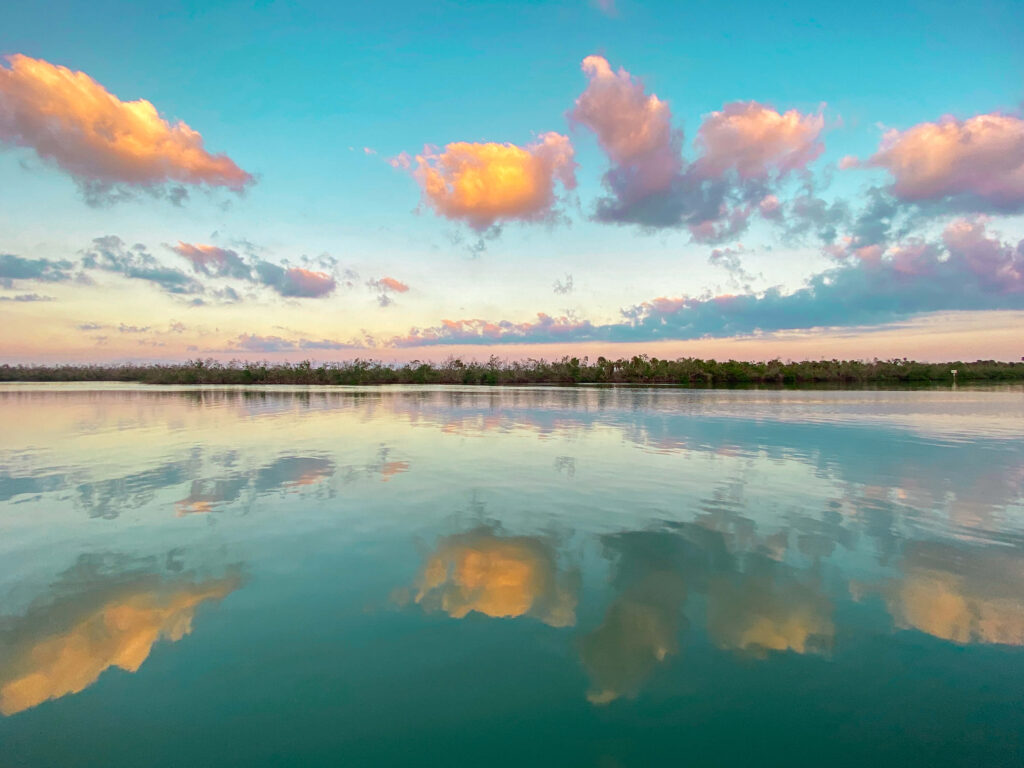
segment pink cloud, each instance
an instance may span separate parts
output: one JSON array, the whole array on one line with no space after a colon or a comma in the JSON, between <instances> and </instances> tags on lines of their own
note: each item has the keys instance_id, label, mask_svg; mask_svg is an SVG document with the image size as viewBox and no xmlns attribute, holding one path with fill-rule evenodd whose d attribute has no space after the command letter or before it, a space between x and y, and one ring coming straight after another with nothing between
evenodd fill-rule
<instances>
[{"instance_id":1,"label":"pink cloud","mask_svg":"<svg viewBox=\"0 0 1024 768\"><path fill-rule=\"evenodd\" d=\"M501 221L534 221L552 218L554 214L556 181L568 190L576 187L573 147L566 136L550 132L540 136L537 141L524 147L506 143L481 143L459 142L448 144L442 153L428 148L415 158L417 166L413 174L422 187L425 201L441 216L466 222L474 229L482 231ZM403 163L399 155L392 164L400 167Z\"/></svg>"},{"instance_id":2,"label":"pink cloud","mask_svg":"<svg viewBox=\"0 0 1024 768\"><path fill-rule=\"evenodd\" d=\"M590 81L569 113L569 118L590 128L596 135L599 143L615 166L628 178L629 195L636 197L670 188L674 178L681 172L683 163L681 154L682 132L673 130L671 123L672 117L668 103L645 91L644 85L623 68L613 71L607 59L592 54L583 59L582 69Z\"/></svg>"},{"instance_id":3,"label":"pink cloud","mask_svg":"<svg viewBox=\"0 0 1024 768\"><path fill-rule=\"evenodd\" d=\"M154 106L147 100L121 101L85 73L17 54L7 57L10 67L0 66L0 141L31 148L42 158L53 162L93 192L122 184L156 189L168 183L225 187L240 193L254 178L224 154L212 154L204 148L202 136L184 122L171 123L161 117Z\"/></svg>"},{"instance_id":4,"label":"pink cloud","mask_svg":"<svg viewBox=\"0 0 1024 768\"><path fill-rule=\"evenodd\" d=\"M308 270L303 268L293 267L285 270L281 293L286 296L301 297L321 297L333 292L336 286L336 282L333 277L324 272Z\"/></svg>"},{"instance_id":5,"label":"pink cloud","mask_svg":"<svg viewBox=\"0 0 1024 768\"><path fill-rule=\"evenodd\" d=\"M177 245L170 246L171 250L189 262L195 272L211 276L228 276L249 279L252 272L235 251L205 244L192 244L179 241Z\"/></svg>"},{"instance_id":6,"label":"pink cloud","mask_svg":"<svg viewBox=\"0 0 1024 768\"><path fill-rule=\"evenodd\" d=\"M781 200L774 194L767 194L758 204L758 208L762 217L769 220L779 220L783 216Z\"/></svg>"},{"instance_id":7,"label":"pink cloud","mask_svg":"<svg viewBox=\"0 0 1024 768\"><path fill-rule=\"evenodd\" d=\"M703 122L698 131L695 142L701 153L696 163L699 174L704 177L720 177L734 169L742 179L764 178L774 173L781 175L804 168L818 157L825 147L818 137L825 126L822 114L804 114L794 109L781 113L770 107L754 101L727 103L721 111L712 112Z\"/></svg>"},{"instance_id":8,"label":"pink cloud","mask_svg":"<svg viewBox=\"0 0 1024 768\"><path fill-rule=\"evenodd\" d=\"M987 236L985 223L981 220L959 219L948 225L944 231L942 238L952 260L959 260L976 276L986 289L1000 293L1024 293L1024 239L1015 247L998 239Z\"/></svg>"},{"instance_id":9,"label":"pink cloud","mask_svg":"<svg viewBox=\"0 0 1024 768\"><path fill-rule=\"evenodd\" d=\"M442 320L441 325L428 328L412 328L407 336L395 337L387 342L387 346L399 348L463 343L468 344L483 344L518 340L550 342L564 340L573 340L585 337L595 328L589 321L578 321L566 316L553 317L544 313L537 313L537 320L533 322L514 323L509 321L490 322L480 319Z\"/></svg>"},{"instance_id":10,"label":"pink cloud","mask_svg":"<svg viewBox=\"0 0 1024 768\"><path fill-rule=\"evenodd\" d=\"M946 115L937 122L921 123L905 131L891 130L884 134L879 150L864 165L883 168L893 176L892 193L906 201L924 201L951 198L978 202L1003 210L1017 210L1024 206L1024 119L992 112L961 120Z\"/></svg>"}]
</instances>

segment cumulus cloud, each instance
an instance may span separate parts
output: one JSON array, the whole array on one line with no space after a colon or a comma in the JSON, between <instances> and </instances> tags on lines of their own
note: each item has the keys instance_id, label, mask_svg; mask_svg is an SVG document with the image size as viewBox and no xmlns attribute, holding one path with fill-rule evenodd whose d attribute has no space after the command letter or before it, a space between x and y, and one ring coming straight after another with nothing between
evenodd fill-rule
<instances>
[{"instance_id":1,"label":"cumulus cloud","mask_svg":"<svg viewBox=\"0 0 1024 768\"><path fill-rule=\"evenodd\" d=\"M668 104L653 94L647 94L644 85L623 68L613 71L608 61L600 56L593 55L585 57L581 66L589 81L586 89L577 99L568 115L571 120L586 126L596 134L599 143L613 164L605 177L605 183L621 204L630 204L656 192L662 192L670 188L682 169L682 132L671 128L672 116Z\"/></svg>"},{"instance_id":2,"label":"cumulus cloud","mask_svg":"<svg viewBox=\"0 0 1024 768\"><path fill-rule=\"evenodd\" d=\"M782 113L757 102L733 102L725 105L721 111L712 112L703 122L698 131L695 142L700 153L694 165L698 173L704 178L719 177L733 170L743 179L762 179L775 174L782 175L804 168L818 157L825 148L819 137L824 127L824 117L820 114L804 114L792 109Z\"/></svg>"},{"instance_id":3,"label":"cumulus cloud","mask_svg":"<svg viewBox=\"0 0 1024 768\"><path fill-rule=\"evenodd\" d=\"M70 261L64 260L32 259L20 257L12 254L0 254L0 286L7 288L13 288L15 281L66 282L72 279L71 271L74 265Z\"/></svg>"},{"instance_id":4,"label":"cumulus cloud","mask_svg":"<svg viewBox=\"0 0 1024 768\"><path fill-rule=\"evenodd\" d=\"M783 113L755 101L731 103L707 116L696 133L694 162L683 159L683 131L672 128L672 115L668 103L647 92L643 83L621 67L616 73L602 56L587 56L581 65L590 82L569 113L569 119L592 129L611 164L603 179L608 195L596 201L595 217L600 221L649 227L688 227L695 242L720 243L744 231L752 214L758 211L767 218L777 217L779 202L771 190L792 172L805 170L824 150L819 138L825 124L821 114L804 114L792 109Z\"/></svg>"},{"instance_id":5,"label":"cumulus cloud","mask_svg":"<svg viewBox=\"0 0 1024 768\"><path fill-rule=\"evenodd\" d=\"M904 131L890 130L885 133L878 151L862 165L884 169L892 175L891 192L901 200L919 203L944 202L959 210L1013 212L1024 210L1024 119L1008 115L993 113L977 115L962 121L947 115L938 121L918 124ZM849 161L844 164L849 167L857 163Z\"/></svg>"},{"instance_id":6,"label":"cumulus cloud","mask_svg":"<svg viewBox=\"0 0 1024 768\"><path fill-rule=\"evenodd\" d=\"M574 287L573 278L572 274L566 273L564 281L556 279L553 284L553 289L554 293L562 295L572 294Z\"/></svg>"},{"instance_id":7,"label":"cumulus cloud","mask_svg":"<svg viewBox=\"0 0 1024 768\"><path fill-rule=\"evenodd\" d=\"M440 216L465 222L476 231L484 231L501 222L551 220L556 214L556 182L568 191L576 187L573 147L566 136L550 132L538 137L537 141L526 146L495 142L483 143L457 142L449 144L440 152L429 147L416 157L413 175L422 187L424 200Z\"/></svg>"},{"instance_id":8,"label":"cumulus cloud","mask_svg":"<svg viewBox=\"0 0 1024 768\"><path fill-rule=\"evenodd\" d=\"M43 159L54 163L77 181L89 199L98 200L132 187L168 193L176 200L184 195L184 185L227 188L239 193L255 180L226 155L209 153L204 147L202 136L183 121L172 123L160 116L155 106L146 100L122 101L85 73L19 54L7 57L8 67L0 66L0 141L31 148Z\"/></svg>"},{"instance_id":9,"label":"cumulus cloud","mask_svg":"<svg viewBox=\"0 0 1024 768\"><path fill-rule=\"evenodd\" d=\"M763 292L699 297L660 297L621 310L622 322L600 325L570 317L553 317L540 313L534 322L489 321L480 319L447 320L437 327L413 328L407 335L392 339L390 345L400 347L465 344L680 340L707 337L721 337L785 330L864 325L897 320L924 313L961 310L1024 309L1024 240L1014 246L988 234L984 220L960 219L949 224L938 242L910 238L895 246L870 246L845 251L840 265L810 277L801 288L788 293L775 286ZM718 259L729 258L723 249Z\"/></svg>"}]
</instances>

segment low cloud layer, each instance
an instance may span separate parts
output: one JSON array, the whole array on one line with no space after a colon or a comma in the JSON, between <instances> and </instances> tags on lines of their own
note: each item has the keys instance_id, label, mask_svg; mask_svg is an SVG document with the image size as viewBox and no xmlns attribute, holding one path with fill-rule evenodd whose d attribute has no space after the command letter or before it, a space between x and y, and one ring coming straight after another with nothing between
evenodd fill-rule
<instances>
[{"instance_id":1,"label":"low cloud layer","mask_svg":"<svg viewBox=\"0 0 1024 768\"><path fill-rule=\"evenodd\" d=\"M526 146L495 142L481 143L459 142L448 144L442 153L429 148L415 158L416 166L412 173L422 187L424 200L439 216L464 222L479 232L506 221L539 221L553 219L557 202L556 182L566 190L574 189L576 184L573 146L566 136L550 132L540 136L535 142Z\"/></svg>"},{"instance_id":2,"label":"low cloud layer","mask_svg":"<svg viewBox=\"0 0 1024 768\"><path fill-rule=\"evenodd\" d=\"M464 344L682 340L823 327L855 326L894 321L923 313L963 310L1024 309L1024 241L1013 245L989 234L983 220L957 219L944 230L940 241L909 240L893 248L874 247L843 253L840 265L811 277L803 287L788 293L774 287L763 292L707 297L659 297L622 310L622 322L600 325L566 316L553 317L540 313L535 321L518 323L477 319L447 320L435 327L411 329L408 334L392 339L389 345L400 347Z\"/></svg>"},{"instance_id":3,"label":"low cloud layer","mask_svg":"<svg viewBox=\"0 0 1024 768\"><path fill-rule=\"evenodd\" d=\"M33 149L43 160L52 162L73 177L91 200L114 196L115 190L133 187L168 193L177 200L184 195L186 186L224 187L241 193L254 179L226 155L207 152L201 135L183 121L172 123L160 116L154 105L143 99L128 102L122 101L85 73L19 54L7 57L8 67L0 66L0 141Z\"/></svg>"}]
</instances>

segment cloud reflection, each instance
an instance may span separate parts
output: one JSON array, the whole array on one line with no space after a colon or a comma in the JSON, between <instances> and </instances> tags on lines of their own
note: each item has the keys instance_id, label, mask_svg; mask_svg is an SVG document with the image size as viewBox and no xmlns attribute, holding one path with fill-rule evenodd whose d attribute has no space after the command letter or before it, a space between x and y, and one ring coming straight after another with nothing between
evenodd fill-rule
<instances>
[{"instance_id":1,"label":"cloud reflection","mask_svg":"<svg viewBox=\"0 0 1024 768\"><path fill-rule=\"evenodd\" d=\"M51 700L80 692L94 683L107 668L118 667L131 673L138 670L160 638L175 642L191 632L196 609L204 602L221 600L241 585L237 572L218 579L195 581L180 576L164 579L157 574L136 571L126 573L108 572L102 562L84 558L56 587L62 594L50 603L33 605L24 616L0 618L0 713L9 716Z\"/></svg>"},{"instance_id":2,"label":"cloud reflection","mask_svg":"<svg viewBox=\"0 0 1024 768\"><path fill-rule=\"evenodd\" d=\"M540 538L524 536L502 536L484 528L476 530L443 538L427 560L417 580L415 602L430 610L441 610L455 618L463 618L473 611L492 617L506 618L530 616L554 627L565 627L574 625L578 586L575 574L558 572L555 550Z\"/></svg>"},{"instance_id":3,"label":"cloud reflection","mask_svg":"<svg viewBox=\"0 0 1024 768\"><path fill-rule=\"evenodd\" d=\"M593 704L607 704L621 697L634 697L657 667L678 652L678 638L685 621L682 610L687 597L687 580L684 575L692 550L691 545L680 536L658 532L632 532L604 538L606 555L617 558L613 582L622 591L608 609L601 625L580 640L580 658L592 682L586 698Z\"/></svg>"},{"instance_id":4,"label":"cloud reflection","mask_svg":"<svg viewBox=\"0 0 1024 768\"><path fill-rule=\"evenodd\" d=\"M746 567L743 571L712 577L708 592L708 632L720 648L747 652L762 658L770 651L790 651L802 654L827 652L831 647L835 632L830 601L806 575L761 555L754 555L746 559Z\"/></svg>"},{"instance_id":5,"label":"cloud reflection","mask_svg":"<svg viewBox=\"0 0 1024 768\"><path fill-rule=\"evenodd\" d=\"M912 629L959 644L982 643L1024 646L1024 559L1018 551L988 550L977 547L963 547L927 542L913 542L905 549L903 578L887 586L885 593L886 603L896 626L901 629Z\"/></svg>"}]
</instances>

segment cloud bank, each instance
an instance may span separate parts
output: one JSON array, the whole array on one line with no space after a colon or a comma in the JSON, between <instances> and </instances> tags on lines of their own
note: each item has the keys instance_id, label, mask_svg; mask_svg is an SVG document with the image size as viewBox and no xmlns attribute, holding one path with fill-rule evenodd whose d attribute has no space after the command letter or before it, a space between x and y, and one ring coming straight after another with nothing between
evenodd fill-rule
<instances>
[{"instance_id":1,"label":"cloud bank","mask_svg":"<svg viewBox=\"0 0 1024 768\"><path fill-rule=\"evenodd\" d=\"M539 312L536 320L519 323L478 319L446 320L439 326L411 329L408 334L391 339L387 345L401 347L465 344L682 340L823 327L859 326L892 321L930 312L968 310L1024 309L1024 239L1014 246L988 234L983 219L958 219L946 227L939 242L911 239L894 248L867 248L848 254L838 266L812 276L800 289L787 293L778 288L740 294L697 297L659 297L621 310L621 322L597 325L568 316L554 317Z\"/></svg>"}]
</instances>

